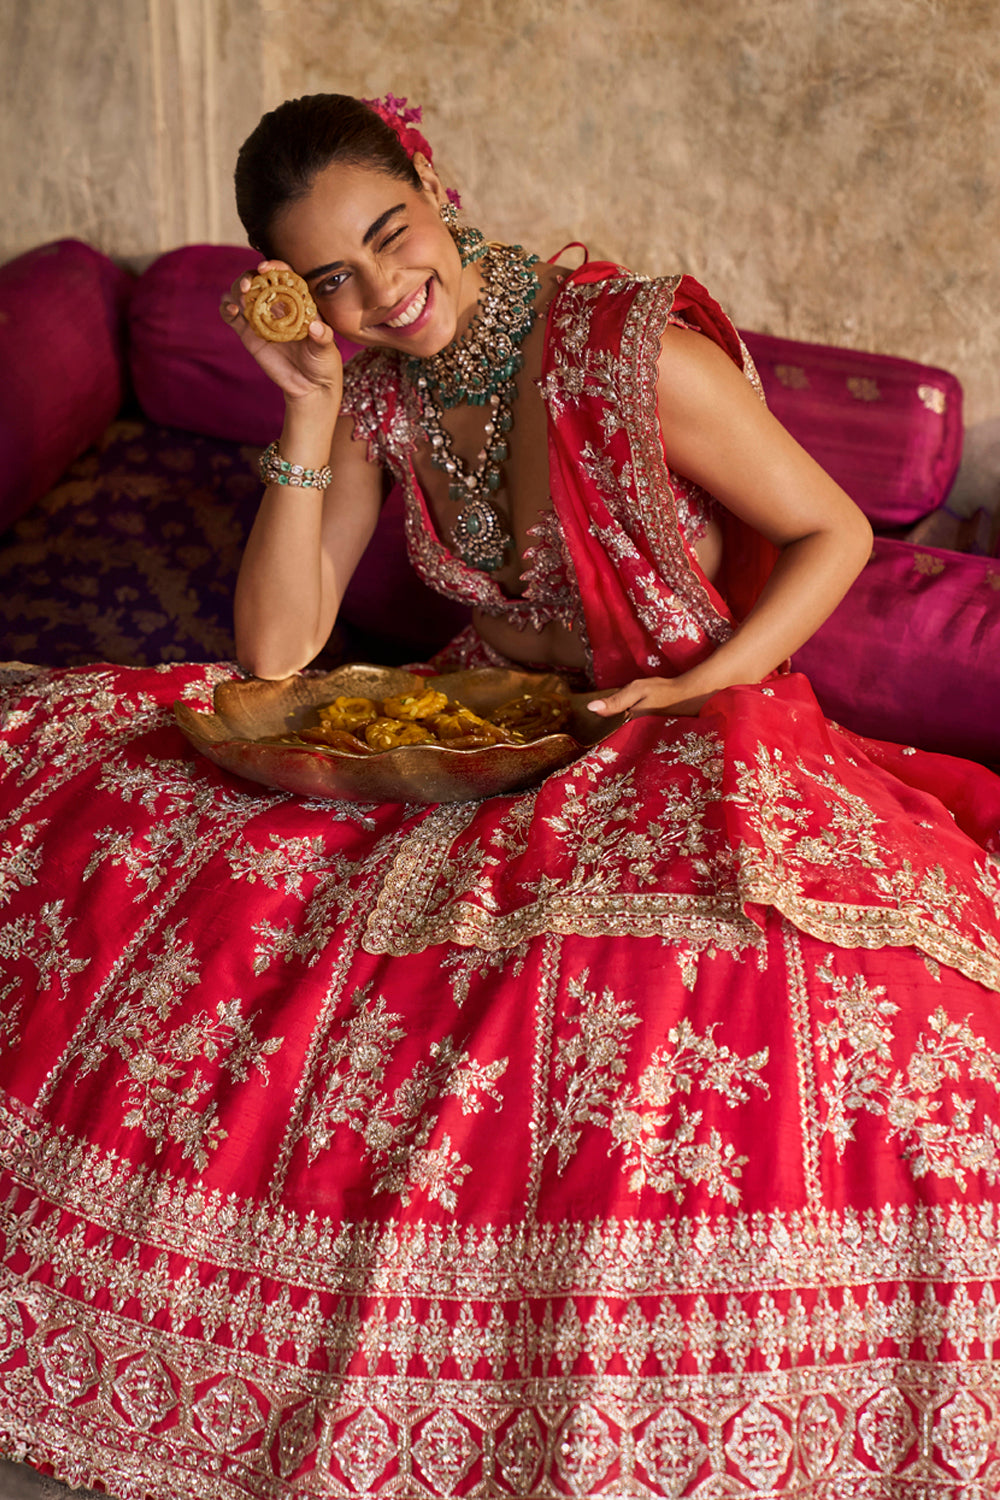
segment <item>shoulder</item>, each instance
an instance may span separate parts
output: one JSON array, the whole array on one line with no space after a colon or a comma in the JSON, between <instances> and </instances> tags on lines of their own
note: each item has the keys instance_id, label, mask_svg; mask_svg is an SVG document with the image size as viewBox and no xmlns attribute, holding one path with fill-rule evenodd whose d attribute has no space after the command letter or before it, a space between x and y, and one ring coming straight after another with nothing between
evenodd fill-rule
<instances>
[{"instance_id":1,"label":"shoulder","mask_svg":"<svg viewBox=\"0 0 1000 1500\"><path fill-rule=\"evenodd\" d=\"M625 306L654 285L676 285L680 278L660 278L657 283L614 262L589 261L565 275L554 297L554 311L563 313L575 309L608 309L615 306Z\"/></svg>"},{"instance_id":2,"label":"shoulder","mask_svg":"<svg viewBox=\"0 0 1000 1500\"><path fill-rule=\"evenodd\" d=\"M660 349L658 359L658 380L661 387L694 388L709 391L721 383L726 386L731 382L745 383L741 367L729 352L686 320L671 318L660 336Z\"/></svg>"},{"instance_id":3,"label":"shoulder","mask_svg":"<svg viewBox=\"0 0 1000 1500\"><path fill-rule=\"evenodd\" d=\"M625 345L657 339L666 325L681 276L650 278L611 262L589 262L567 275L553 300L549 328L550 340L569 357L582 354L585 347L594 352L604 349L609 355L626 353Z\"/></svg>"}]
</instances>

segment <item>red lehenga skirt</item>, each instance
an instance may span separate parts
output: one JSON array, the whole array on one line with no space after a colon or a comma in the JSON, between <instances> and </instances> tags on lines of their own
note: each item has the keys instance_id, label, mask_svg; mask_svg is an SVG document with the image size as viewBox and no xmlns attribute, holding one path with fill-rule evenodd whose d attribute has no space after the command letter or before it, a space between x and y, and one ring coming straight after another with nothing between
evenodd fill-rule
<instances>
[{"instance_id":1,"label":"red lehenga skirt","mask_svg":"<svg viewBox=\"0 0 1000 1500\"><path fill-rule=\"evenodd\" d=\"M1000 826L1000 784L981 768L867 744L823 722L802 678L717 695L698 720L633 722L530 793L435 808L310 803L240 783L193 755L171 723L172 700L205 701L225 668L8 672L0 837L0 1040L3 1284L0 1300L0 1418L8 1452L65 1479L128 1497L495 1496L904 1496L983 1500L1000 1492L1000 880L985 846Z\"/></svg>"}]
</instances>

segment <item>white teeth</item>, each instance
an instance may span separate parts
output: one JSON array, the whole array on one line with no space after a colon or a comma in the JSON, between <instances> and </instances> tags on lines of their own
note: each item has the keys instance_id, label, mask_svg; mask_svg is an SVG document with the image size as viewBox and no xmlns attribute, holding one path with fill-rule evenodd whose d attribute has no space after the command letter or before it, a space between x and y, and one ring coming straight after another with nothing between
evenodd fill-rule
<instances>
[{"instance_id":1,"label":"white teeth","mask_svg":"<svg viewBox=\"0 0 1000 1500\"><path fill-rule=\"evenodd\" d=\"M420 292L406 310L397 318L390 320L386 320L385 325L391 328L400 328L408 326L414 322L424 309L426 303L428 291L426 282Z\"/></svg>"}]
</instances>

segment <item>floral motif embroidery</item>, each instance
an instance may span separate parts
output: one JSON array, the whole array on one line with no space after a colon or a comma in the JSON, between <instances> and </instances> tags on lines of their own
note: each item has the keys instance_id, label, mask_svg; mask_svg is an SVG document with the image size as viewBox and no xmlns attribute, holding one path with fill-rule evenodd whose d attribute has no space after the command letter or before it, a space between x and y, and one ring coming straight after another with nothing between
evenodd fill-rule
<instances>
[{"instance_id":1,"label":"floral motif embroidery","mask_svg":"<svg viewBox=\"0 0 1000 1500\"><path fill-rule=\"evenodd\" d=\"M606 988L599 994L589 989L586 971L568 984L568 993L579 1009L566 1018L575 1030L559 1042L553 1071L562 1088L553 1092L551 1124L542 1149L543 1156L555 1151L558 1171L562 1174L578 1147L583 1127L591 1125L607 1129L613 1137L611 1151L621 1151L631 1192L648 1188L682 1201L687 1187L701 1183L709 1194L734 1204L740 1200L736 1181L749 1158L738 1154L716 1128L701 1130L705 1111L690 1109L680 1096L700 1090L716 1092L732 1108L748 1100L750 1086L769 1092L759 1075L770 1055L765 1047L744 1060L714 1040L715 1027L702 1036L685 1020L668 1032L668 1045L653 1051L636 1084L626 1089L622 1077L627 1067L628 1035L642 1019Z\"/></svg>"},{"instance_id":2,"label":"floral motif embroidery","mask_svg":"<svg viewBox=\"0 0 1000 1500\"><path fill-rule=\"evenodd\" d=\"M11 973L17 960L34 968L37 974L37 996L49 990L53 999L62 999L68 993L73 976L82 972L90 962L90 957L72 957L67 938L72 920L63 914L64 900L44 902L35 917L25 915L11 920L0 927L0 957L11 961ZM21 982L15 978L4 988L3 997L10 996L21 987Z\"/></svg>"},{"instance_id":3,"label":"floral motif embroidery","mask_svg":"<svg viewBox=\"0 0 1000 1500\"><path fill-rule=\"evenodd\" d=\"M823 1061L832 1063L832 1079L821 1087L825 1106L822 1129L834 1139L838 1158L855 1138L853 1119L863 1111L885 1119L888 1137L902 1140L905 1158L915 1176L951 1177L964 1190L967 1172L983 1173L990 1182L1000 1181L1000 1123L984 1111L979 1128L972 1126L978 1103L967 1088L974 1079L986 1082L994 1099L1000 1086L1000 1056L963 1021L952 1021L940 1007L929 1016L927 1029L920 1033L905 1068L894 1066L892 1046L893 1020L901 1007L890 999L885 986L869 984L862 975L840 977L833 952L816 972L832 993L827 1007L834 1017L818 1027L818 1047Z\"/></svg>"},{"instance_id":4,"label":"floral motif embroidery","mask_svg":"<svg viewBox=\"0 0 1000 1500\"><path fill-rule=\"evenodd\" d=\"M457 1098L463 1115L482 1111L485 1095L501 1103L497 1082L508 1066L506 1057L483 1065L456 1048L450 1036L431 1044L429 1062L421 1062L391 1096L386 1093L385 1076L396 1043L404 1037L400 1014L389 1012L383 996L373 996L369 985L353 996L351 1016L343 1033L329 1040L322 1062L321 1075L325 1081L317 1090L305 1121L310 1161L330 1146L337 1128L344 1125L362 1137L366 1151L380 1169L373 1191L398 1194L405 1205L417 1191L453 1212L457 1205L456 1189L470 1170L445 1132L436 1146L430 1143L437 1117L433 1107L449 1097Z\"/></svg>"},{"instance_id":5,"label":"floral motif embroidery","mask_svg":"<svg viewBox=\"0 0 1000 1500\"><path fill-rule=\"evenodd\" d=\"M0 846L0 907L7 902L15 891L36 882L38 870L42 860L41 835L47 822L37 824L28 823L21 828L19 838L7 841Z\"/></svg>"}]
</instances>

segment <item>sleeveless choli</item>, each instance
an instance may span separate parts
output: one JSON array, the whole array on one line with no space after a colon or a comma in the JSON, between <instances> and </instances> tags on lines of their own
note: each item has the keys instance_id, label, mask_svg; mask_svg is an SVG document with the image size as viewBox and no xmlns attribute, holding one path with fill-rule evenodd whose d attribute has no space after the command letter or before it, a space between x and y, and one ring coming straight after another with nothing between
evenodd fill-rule
<instances>
[{"instance_id":1,"label":"sleeveless choli","mask_svg":"<svg viewBox=\"0 0 1000 1500\"><path fill-rule=\"evenodd\" d=\"M442 807L311 802L244 784L194 755L172 723L173 699L208 707L212 686L238 669L184 664L154 670L6 668L0 756L0 1122L4 1283L0 1296L0 1423L9 1451L60 1477L130 1497L703 1496L888 1494L983 1500L1000 1488L1000 1370L994 1358L1000 1288L1000 782L981 766L863 739L824 719L805 679L793 673L715 694L697 717L627 722L533 790ZM596 686L687 668L725 640L751 605L772 560L766 542L724 517L726 561L715 585L699 569L683 507L701 503L666 466L655 420L655 353L670 318L710 336L753 376L730 322L690 278L650 281L598 264L569 277L549 308L541 386L549 418L552 514L538 543L554 553L537 571L585 631ZM374 452L405 480L419 415L387 365L361 355L345 398ZM436 542L411 484L406 525L411 557L431 578Z\"/></svg>"}]
</instances>

